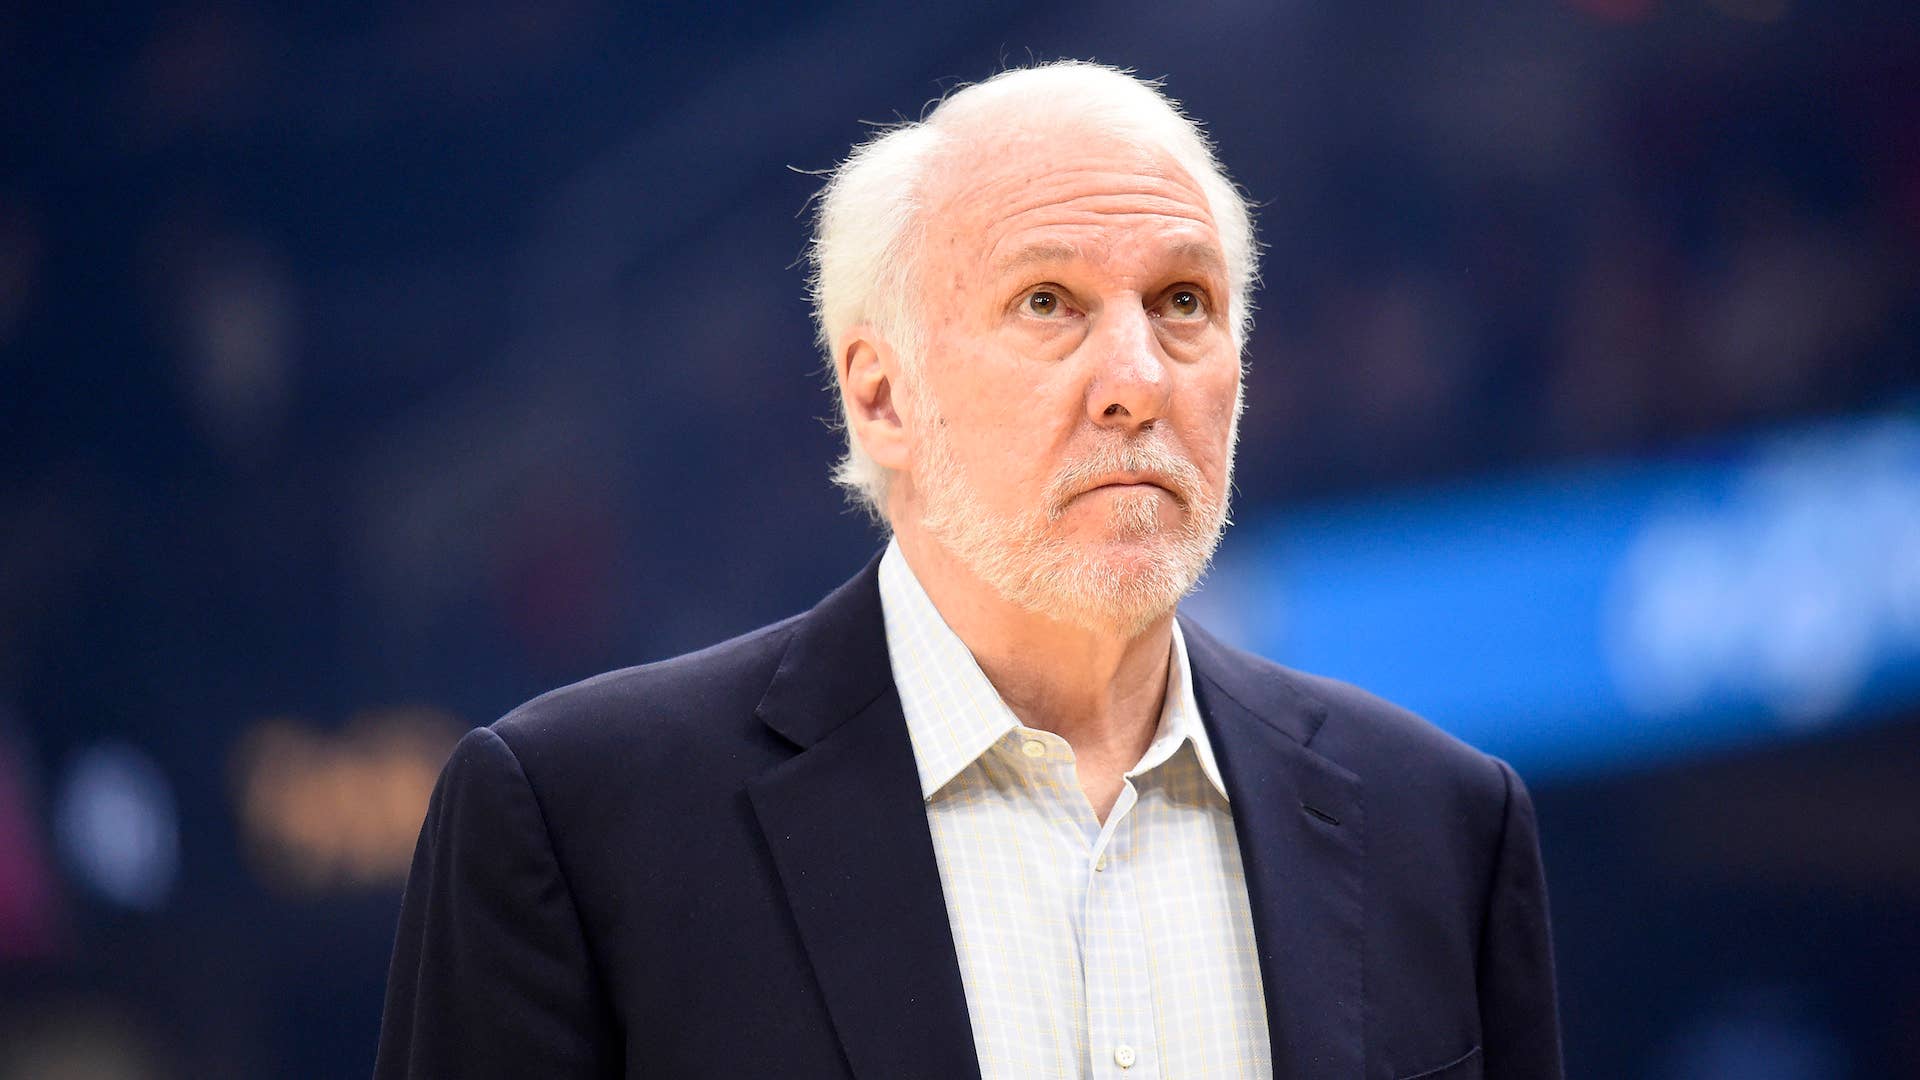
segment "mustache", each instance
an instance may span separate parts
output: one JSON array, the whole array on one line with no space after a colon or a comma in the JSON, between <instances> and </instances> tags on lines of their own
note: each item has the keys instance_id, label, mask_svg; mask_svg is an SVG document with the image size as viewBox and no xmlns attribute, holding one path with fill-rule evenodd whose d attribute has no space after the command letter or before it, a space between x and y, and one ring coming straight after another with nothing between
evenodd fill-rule
<instances>
[{"instance_id":1,"label":"mustache","mask_svg":"<svg viewBox=\"0 0 1920 1080\"><path fill-rule=\"evenodd\" d=\"M1049 486L1047 505L1050 517L1057 519L1076 496L1112 480L1116 475L1127 474L1168 489L1183 508L1189 508L1204 495L1204 480L1197 466L1159 441L1102 443L1085 456L1062 469Z\"/></svg>"}]
</instances>

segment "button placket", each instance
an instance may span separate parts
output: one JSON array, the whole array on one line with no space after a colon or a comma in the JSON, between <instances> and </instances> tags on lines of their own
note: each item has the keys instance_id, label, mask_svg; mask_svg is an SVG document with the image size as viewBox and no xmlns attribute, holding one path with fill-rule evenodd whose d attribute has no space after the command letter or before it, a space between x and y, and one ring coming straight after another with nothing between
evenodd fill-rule
<instances>
[{"instance_id":1,"label":"button placket","mask_svg":"<svg viewBox=\"0 0 1920 1080\"><path fill-rule=\"evenodd\" d=\"M1123 872L1134 831L1137 793L1129 780L1092 849L1088 870L1083 870L1087 887L1084 911L1084 975L1089 1063L1095 1076L1157 1077L1157 1064L1152 1053L1156 1037L1145 938L1131 876Z\"/></svg>"}]
</instances>

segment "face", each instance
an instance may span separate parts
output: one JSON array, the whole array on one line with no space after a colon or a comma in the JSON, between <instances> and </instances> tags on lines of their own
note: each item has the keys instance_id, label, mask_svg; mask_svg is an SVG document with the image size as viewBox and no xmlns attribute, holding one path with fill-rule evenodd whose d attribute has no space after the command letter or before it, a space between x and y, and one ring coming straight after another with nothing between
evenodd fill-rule
<instances>
[{"instance_id":1,"label":"face","mask_svg":"<svg viewBox=\"0 0 1920 1080\"><path fill-rule=\"evenodd\" d=\"M1005 599L1025 609L1092 628L1135 632L1168 613L1201 575L1223 529L1240 382L1222 247L1204 196L1191 178L1164 154L1096 133L1014 133L988 138L930 204L927 255L921 268L926 347L902 401L910 440L907 509L923 529Z\"/></svg>"}]
</instances>

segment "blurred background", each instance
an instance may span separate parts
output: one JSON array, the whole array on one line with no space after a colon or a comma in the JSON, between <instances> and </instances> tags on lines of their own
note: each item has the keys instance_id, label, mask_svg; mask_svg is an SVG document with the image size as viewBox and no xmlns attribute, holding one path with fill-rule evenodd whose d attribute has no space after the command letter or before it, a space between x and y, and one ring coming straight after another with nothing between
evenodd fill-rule
<instances>
[{"instance_id":1,"label":"blurred background","mask_svg":"<svg viewBox=\"0 0 1920 1080\"><path fill-rule=\"evenodd\" d=\"M820 3L757 7L434 1L416 4L127 4L107 18L0 10L0 1077L351 1077L369 1072L399 890L432 779L458 733L559 682L689 649L802 609L863 564L879 540L825 480L837 443L797 269L815 177L869 129L1010 62L1075 55L1158 75L1215 133L1228 167L1261 205L1266 254L1232 529L1195 613L1251 649L1391 695L1520 768L1536 793L1553 896L1571 1074L1673 1080L1920 1077L1920 21L1910 0L1542 0L1518 3Z\"/></svg>"}]
</instances>

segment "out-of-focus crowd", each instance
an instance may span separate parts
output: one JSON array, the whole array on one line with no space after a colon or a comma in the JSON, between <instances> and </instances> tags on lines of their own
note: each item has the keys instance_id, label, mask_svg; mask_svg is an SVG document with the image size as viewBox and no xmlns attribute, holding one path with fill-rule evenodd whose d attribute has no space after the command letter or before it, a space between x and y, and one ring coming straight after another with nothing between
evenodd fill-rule
<instances>
[{"instance_id":1,"label":"out-of-focus crowd","mask_svg":"<svg viewBox=\"0 0 1920 1080\"><path fill-rule=\"evenodd\" d=\"M555 682L700 644L809 604L875 545L824 479L835 444L798 271L811 177L875 122L1018 54L1090 56L1160 76L1213 129L1229 167L1259 204L1266 254L1235 497L1252 508L1603 455L1652 455L1705 437L1807 417L1912 407L1920 381L1920 32L1904 2L1572 0L1556 5L1199 5L961 5L939 10L834 2L728 14L707 6L484 2L342 9L212 3L0 18L0 617L0 1048L0 1078L71 1060L102 1075L330 1075L365 1071L400 861L425 783L452 734Z\"/></svg>"}]
</instances>

